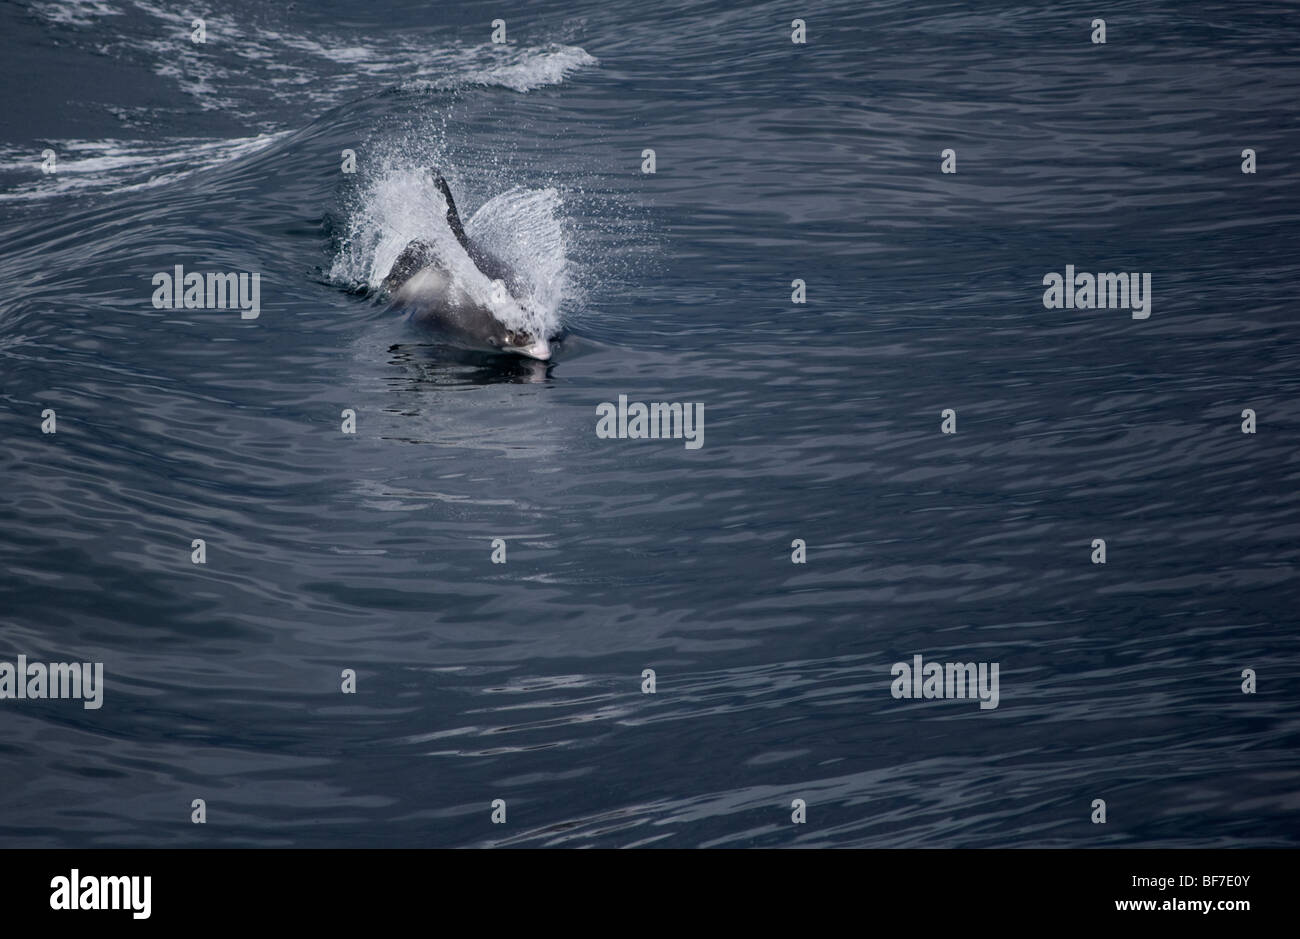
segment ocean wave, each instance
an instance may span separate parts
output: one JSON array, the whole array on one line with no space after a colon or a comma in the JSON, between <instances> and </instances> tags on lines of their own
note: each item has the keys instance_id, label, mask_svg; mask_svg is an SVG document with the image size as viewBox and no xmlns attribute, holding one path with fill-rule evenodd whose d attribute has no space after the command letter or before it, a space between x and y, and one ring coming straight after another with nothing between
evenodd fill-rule
<instances>
[{"instance_id":1,"label":"ocean wave","mask_svg":"<svg viewBox=\"0 0 1300 939\"><path fill-rule=\"evenodd\" d=\"M30 148L0 147L0 181L17 180L0 192L0 202L30 202L61 196L131 191L165 185L200 171L264 150L289 132L282 132L245 138L209 140L177 139L160 141L122 140L83 141L75 140L50 142L57 159L56 172L47 175L40 173L40 161Z\"/></svg>"},{"instance_id":2,"label":"ocean wave","mask_svg":"<svg viewBox=\"0 0 1300 939\"><path fill-rule=\"evenodd\" d=\"M522 47L511 44L430 44L428 36L418 31L361 36L314 30L296 21L292 29L282 22L266 21L266 12L204 14L205 42L191 41L196 13L181 6L152 0L129 0L116 9L99 0L86 0L72 4L38 3L31 10L57 28L75 27L74 41L93 25L95 52L136 61L172 84L206 111L223 111L252 122L263 118L267 101L281 105L327 107L375 89L375 81L447 89L474 86L501 87L520 92L560 83L575 70L597 64L597 59L578 46L553 44ZM103 16L121 16L122 25L102 23Z\"/></svg>"}]
</instances>

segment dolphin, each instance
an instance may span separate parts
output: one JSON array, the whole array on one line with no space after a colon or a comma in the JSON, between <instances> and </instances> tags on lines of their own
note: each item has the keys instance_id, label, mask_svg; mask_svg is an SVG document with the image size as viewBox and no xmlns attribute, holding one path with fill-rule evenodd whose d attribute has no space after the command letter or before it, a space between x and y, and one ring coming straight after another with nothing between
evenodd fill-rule
<instances>
[{"instance_id":1,"label":"dolphin","mask_svg":"<svg viewBox=\"0 0 1300 939\"><path fill-rule=\"evenodd\" d=\"M403 310L415 322L434 326L458 339L545 361L552 356L548 336L530 333L526 328L508 326L506 322L523 323L526 319L523 304L516 298L520 285L513 272L485 247L468 239L448 185L440 174L435 174L435 183L446 201L446 221L451 234L472 263L472 270L466 275L467 267L440 253L433 243L420 239L412 240L396 259L382 285L391 298L391 309Z\"/></svg>"}]
</instances>

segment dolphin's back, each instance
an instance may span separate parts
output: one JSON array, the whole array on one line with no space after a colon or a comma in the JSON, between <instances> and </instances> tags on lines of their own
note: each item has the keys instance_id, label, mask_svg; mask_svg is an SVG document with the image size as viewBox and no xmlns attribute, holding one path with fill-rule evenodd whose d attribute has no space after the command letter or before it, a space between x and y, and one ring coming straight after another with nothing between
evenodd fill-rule
<instances>
[{"instance_id":1,"label":"dolphin's back","mask_svg":"<svg viewBox=\"0 0 1300 939\"><path fill-rule=\"evenodd\" d=\"M414 275L424 268L436 262L436 255L431 246L422 240L411 241L394 262L382 285L384 290L391 294L394 293Z\"/></svg>"}]
</instances>

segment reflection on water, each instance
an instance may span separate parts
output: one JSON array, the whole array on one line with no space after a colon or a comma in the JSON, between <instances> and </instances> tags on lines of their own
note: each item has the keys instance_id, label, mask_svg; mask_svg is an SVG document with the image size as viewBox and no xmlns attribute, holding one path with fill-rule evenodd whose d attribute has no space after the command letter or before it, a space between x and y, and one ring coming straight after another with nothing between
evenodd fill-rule
<instances>
[{"instance_id":1,"label":"reflection on water","mask_svg":"<svg viewBox=\"0 0 1300 939\"><path fill-rule=\"evenodd\" d=\"M556 355L546 362L517 355L485 352L460 348L448 343L408 343L389 346L389 363L401 371L403 384L409 390L417 390L422 386L485 385L499 383L540 383L548 379L556 365Z\"/></svg>"}]
</instances>

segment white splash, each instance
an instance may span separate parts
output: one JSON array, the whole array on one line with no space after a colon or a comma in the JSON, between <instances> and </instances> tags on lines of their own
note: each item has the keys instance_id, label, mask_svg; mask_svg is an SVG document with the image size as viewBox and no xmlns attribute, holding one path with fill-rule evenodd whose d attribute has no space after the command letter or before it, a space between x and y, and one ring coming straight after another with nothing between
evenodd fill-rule
<instances>
[{"instance_id":1,"label":"white splash","mask_svg":"<svg viewBox=\"0 0 1300 939\"><path fill-rule=\"evenodd\" d=\"M397 258L411 241L418 239L428 242L447 269L452 282L447 291L492 309L497 318L507 326L546 337L559 333L567 280L566 243L559 215L563 204L556 189L530 190L516 187L489 200L464 223L468 237L501 259L516 274L512 292L503 296L500 285L483 275L450 231L446 221L446 203L430 172L425 168L391 167L382 170L353 204L340 250L330 269L331 280L349 286L363 285L377 293Z\"/></svg>"},{"instance_id":2,"label":"white splash","mask_svg":"<svg viewBox=\"0 0 1300 939\"><path fill-rule=\"evenodd\" d=\"M533 190L516 187L496 196L479 208L465 224L467 236L497 257L517 275L513 293L525 308L538 311L558 311L567 294L568 272L567 244L560 220L562 202L559 192L552 188ZM554 322L538 325L558 327L558 312Z\"/></svg>"}]
</instances>

